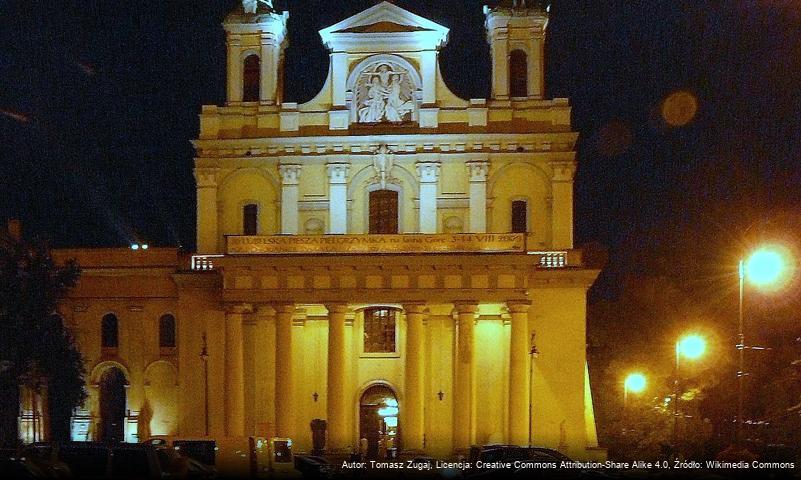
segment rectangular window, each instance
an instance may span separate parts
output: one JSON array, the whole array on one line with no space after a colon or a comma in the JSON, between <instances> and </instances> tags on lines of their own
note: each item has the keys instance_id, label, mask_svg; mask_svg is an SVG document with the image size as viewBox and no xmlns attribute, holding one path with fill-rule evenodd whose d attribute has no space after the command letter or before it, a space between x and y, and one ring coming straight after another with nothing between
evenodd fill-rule
<instances>
[{"instance_id":1,"label":"rectangular window","mask_svg":"<svg viewBox=\"0 0 801 480\"><path fill-rule=\"evenodd\" d=\"M372 308L364 310L364 353L396 353L396 326L397 310L389 308Z\"/></svg>"},{"instance_id":2,"label":"rectangular window","mask_svg":"<svg viewBox=\"0 0 801 480\"><path fill-rule=\"evenodd\" d=\"M243 207L243 231L244 235L257 235L258 225L258 206L254 204L250 204Z\"/></svg>"},{"instance_id":3,"label":"rectangular window","mask_svg":"<svg viewBox=\"0 0 801 480\"><path fill-rule=\"evenodd\" d=\"M369 233L374 234L397 234L399 230L398 225L398 192L390 190L377 190L369 193Z\"/></svg>"},{"instance_id":4,"label":"rectangular window","mask_svg":"<svg viewBox=\"0 0 801 480\"><path fill-rule=\"evenodd\" d=\"M517 200L512 202L512 216L511 220L513 233L524 233L528 232L528 221L527 202L524 200Z\"/></svg>"}]
</instances>

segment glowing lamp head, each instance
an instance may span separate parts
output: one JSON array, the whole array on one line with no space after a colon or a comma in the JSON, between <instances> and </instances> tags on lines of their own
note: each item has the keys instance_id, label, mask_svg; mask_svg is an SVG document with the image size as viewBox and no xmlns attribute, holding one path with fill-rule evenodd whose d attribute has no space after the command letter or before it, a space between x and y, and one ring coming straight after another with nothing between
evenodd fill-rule
<instances>
[{"instance_id":1,"label":"glowing lamp head","mask_svg":"<svg viewBox=\"0 0 801 480\"><path fill-rule=\"evenodd\" d=\"M684 337L677 343L676 348L677 354L689 359L696 359L701 357L706 351L706 341L700 335L689 335Z\"/></svg>"},{"instance_id":2,"label":"glowing lamp head","mask_svg":"<svg viewBox=\"0 0 801 480\"><path fill-rule=\"evenodd\" d=\"M759 286L766 286L775 284L780 281L784 275L786 268L785 260L780 252L775 249L767 248L762 248L753 253L745 262L743 266L743 273L750 283Z\"/></svg>"},{"instance_id":3,"label":"glowing lamp head","mask_svg":"<svg viewBox=\"0 0 801 480\"><path fill-rule=\"evenodd\" d=\"M639 373L631 373L625 378L624 385L628 392L636 393L640 393L645 390L647 383L646 378L643 374Z\"/></svg>"},{"instance_id":4,"label":"glowing lamp head","mask_svg":"<svg viewBox=\"0 0 801 480\"><path fill-rule=\"evenodd\" d=\"M139 250L140 247L139 244L134 244L136 243L132 244L130 248L133 250Z\"/></svg>"}]
</instances>

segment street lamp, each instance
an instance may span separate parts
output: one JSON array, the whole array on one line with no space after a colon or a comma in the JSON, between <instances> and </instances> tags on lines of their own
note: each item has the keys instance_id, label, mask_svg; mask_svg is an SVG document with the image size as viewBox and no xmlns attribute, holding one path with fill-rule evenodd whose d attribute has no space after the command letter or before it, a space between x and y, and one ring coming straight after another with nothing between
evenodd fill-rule
<instances>
[{"instance_id":1,"label":"street lamp","mask_svg":"<svg viewBox=\"0 0 801 480\"><path fill-rule=\"evenodd\" d=\"M205 436L209 436L210 431L209 418L209 405L208 364L209 356L207 346L207 337L205 331L202 335L202 347L199 355L202 362L203 362L204 380L204 416Z\"/></svg>"},{"instance_id":2,"label":"street lamp","mask_svg":"<svg viewBox=\"0 0 801 480\"><path fill-rule=\"evenodd\" d=\"M680 391L680 379L679 375L680 365L680 358L684 357L691 360L695 360L703 356L706 350L706 340L698 334L690 334L681 338L676 342L675 349L674 393L673 398L673 444L675 453L678 454L678 418L679 414L678 409L678 403Z\"/></svg>"},{"instance_id":3,"label":"street lamp","mask_svg":"<svg viewBox=\"0 0 801 480\"><path fill-rule=\"evenodd\" d=\"M738 267L739 290L738 313L738 333L736 347L738 351L738 398L737 415L735 423L735 445L739 448L741 441L741 435L743 419L744 401L745 364L744 352L746 348L744 334L744 300L745 280L758 288L765 289L778 286L790 276L788 264L783 253L779 247L773 246L766 246L756 250L747 258L740 259Z\"/></svg>"},{"instance_id":4,"label":"street lamp","mask_svg":"<svg viewBox=\"0 0 801 480\"><path fill-rule=\"evenodd\" d=\"M628 400L629 393L639 394L644 391L647 385L647 381L645 376L641 373L636 372L628 374L624 381L624 410L625 410Z\"/></svg>"}]
</instances>

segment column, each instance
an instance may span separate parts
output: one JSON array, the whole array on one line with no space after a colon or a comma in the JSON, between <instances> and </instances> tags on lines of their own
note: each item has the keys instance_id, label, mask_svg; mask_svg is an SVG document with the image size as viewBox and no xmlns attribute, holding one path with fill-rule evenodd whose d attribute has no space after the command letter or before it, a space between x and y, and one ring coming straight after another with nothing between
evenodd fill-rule
<instances>
[{"instance_id":1,"label":"column","mask_svg":"<svg viewBox=\"0 0 801 480\"><path fill-rule=\"evenodd\" d=\"M325 305L328 310L328 354L327 389L328 451L337 451L345 448L351 443L346 419L350 402L345 392L346 379L345 325L347 308L346 304Z\"/></svg>"},{"instance_id":2,"label":"column","mask_svg":"<svg viewBox=\"0 0 801 480\"><path fill-rule=\"evenodd\" d=\"M199 254L203 254L218 253L218 233L217 188L217 175L218 169L214 168L196 168L194 172L197 186L197 250Z\"/></svg>"},{"instance_id":3,"label":"column","mask_svg":"<svg viewBox=\"0 0 801 480\"><path fill-rule=\"evenodd\" d=\"M469 233L482 233L486 232L486 184L489 165L489 161L471 161L466 163L469 177Z\"/></svg>"},{"instance_id":4,"label":"column","mask_svg":"<svg viewBox=\"0 0 801 480\"><path fill-rule=\"evenodd\" d=\"M528 312L531 302L524 301L506 302L511 318L509 381L509 430L509 443L519 445L529 445L529 430L530 420L529 411L530 393L529 364L530 340L528 324Z\"/></svg>"},{"instance_id":5,"label":"column","mask_svg":"<svg viewBox=\"0 0 801 480\"><path fill-rule=\"evenodd\" d=\"M473 340L474 324L478 307L476 303L471 302L455 303L458 318L457 353L455 372L454 405L454 426L453 441L455 450L464 450L469 448L472 443L473 417L473 384L474 380L473 369L473 351L474 347Z\"/></svg>"},{"instance_id":6,"label":"column","mask_svg":"<svg viewBox=\"0 0 801 480\"><path fill-rule=\"evenodd\" d=\"M423 450L424 420L424 363L423 365L425 335L424 328L425 304L409 304L404 306L407 324L406 334L405 369L405 400L404 404L405 416L405 424L403 428L404 442L407 450Z\"/></svg>"},{"instance_id":7,"label":"column","mask_svg":"<svg viewBox=\"0 0 801 480\"><path fill-rule=\"evenodd\" d=\"M227 40L227 58L228 62L227 69L227 99L228 103L238 102L242 102L242 84L243 66L240 58L241 52L241 36L229 33Z\"/></svg>"},{"instance_id":8,"label":"column","mask_svg":"<svg viewBox=\"0 0 801 480\"><path fill-rule=\"evenodd\" d=\"M350 165L346 163L331 163L327 165L329 181L329 222L328 233L333 234L343 234L347 233L347 186L348 174Z\"/></svg>"},{"instance_id":9,"label":"column","mask_svg":"<svg viewBox=\"0 0 801 480\"><path fill-rule=\"evenodd\" d=\"M246 315L252 313L252 308L247 304L231 306L226 313L225 328L225 396L226 436L244 436L245 411L244 378L243 322Z\"/></svg>"},{"instance_id":10,"label":"column","mask_svg":"<svg viewBox=\"0 0 801 480\"><path fill-rule=\"evenodd\" d=\"M573 249L573 181L575 170L575 164L572 160L565 162L550 162L553 171L552 182L552 210L551 214L552 222L552 249Z\"/></svg>"},{"instance_id":11,"label":"column","mask_svg":"<svg viewBox=\"0 0 801 480\"><path fill-rule=\"evenodd\" d=\"M279 171L282 181L281 220L281 234L298 234L298 212L299 190L299 179L301 171L301 165L279 165Z\"/></svg>"},{"instance_id":12,"label":"column","mask_svg":"<svg viewBox=\"0 0 801 480\"><path fill-rule=\"evenodd\" d=\"M276 402L276 434L280 437L292 437L294 426L293 388L292 375L292 318L295 311L294 303L275 306L276 314L276 357L275 366L276 388L275 392Z\"/></svg>"},{"instance_id":13,"label":"column","mask_svg":"<svg viewBox=\"0 0 801 480\"><path fill-rule=\"evenodd\" d=\"M260 38L260 100L262 103L275 104L275 97L277 82L277 63L276 40L272 33L261 33Z\"/></svg>"},{"instance_id":14,"label":"column","mask_svg":"<svg viewBox=\"0 0 801 480\"><path fill-rule=\"evenodd\" d=\"M269 305L259 305L255 312L256 321L254 357L255 387L255 426L257 435L272 435L275 430L275 392L274 388L275 376L274 368L275 360L275 333L276 309Z\"/></svg>"},{"instance_id":15,"label":"column","mask_svg":"<svg viewBox=\"0 0 801 480\"><path fill-rule=\"evenodd\" d=\"M437 186L440 169L440 162L421 162L416 164L418 174L420 181L419 208L419 233L437 233Z\"/></svg>"}]
</instances>

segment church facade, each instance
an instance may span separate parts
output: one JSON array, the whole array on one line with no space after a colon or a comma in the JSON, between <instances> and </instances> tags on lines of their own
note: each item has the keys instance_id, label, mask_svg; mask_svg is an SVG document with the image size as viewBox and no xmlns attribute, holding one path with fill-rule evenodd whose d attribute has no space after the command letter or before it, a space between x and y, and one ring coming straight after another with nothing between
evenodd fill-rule
<instances>
[{"instance_id":1,"label":"church facade","mask_svg":"<svg viewBox=\"0 0 801 480\"><path fill-rule=\"evenodd\" d=\"M571 131L568 100L544 98L543 52L548 16L543 9L514 5L485 8L487 39L492 57L492 95L486 99L462 99L450 92L438 66L438 53L448 42L449 29L385 1L319 32L330 55L329 75L317 97L300 104L282 100L288 12L278 12L267 2L246 2L224 20L227 51L227 102L202 106L194 172L197 184L197 252L192 255L165 248L59 250L56 259L76 258L84 270L79 285L63 304L61 314L72 327L87 361L89 398L74 422L73 437L91 439L118 437L133 441L157 434L202 437L258 435L292 437L297 451L313 449L312 421L325 420L327 451L349 451L366 438L372 450L382 438L403 450L445 456L487 443L532 444L557 448L576 458L599 458L585 350L586 293L599 271L585 267L572 239L576 132Z\"/></svg>"}]
</instances>

